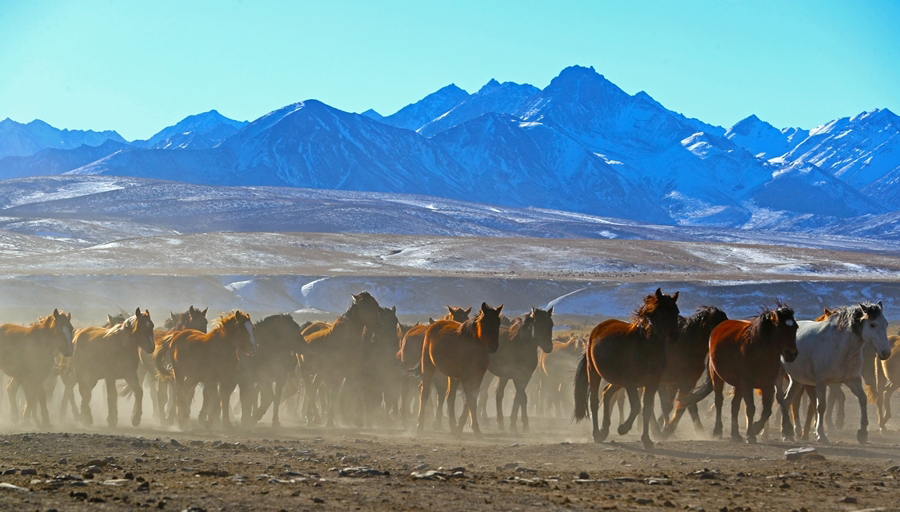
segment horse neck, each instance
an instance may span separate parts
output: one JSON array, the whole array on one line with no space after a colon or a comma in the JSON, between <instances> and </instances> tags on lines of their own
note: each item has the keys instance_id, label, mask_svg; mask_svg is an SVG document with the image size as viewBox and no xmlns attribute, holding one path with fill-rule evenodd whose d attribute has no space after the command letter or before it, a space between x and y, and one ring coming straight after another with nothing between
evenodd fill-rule
<instances>
[{"instance_id":1,"label":"horse neck","mask_svg":"<svg viewBox=\"0 0 900 512\"><path fill-rule=\"evenodd\" d=\"M837 356L839 361L854 361L862 358L862 352L866 344L860 333L854 333L849 325L842 329L827 319L824 321L828 323L826 333L828 333L824 340L820 340L819 342L829 343L833 347L828 351Z\"/></svg>"}]
</instances>

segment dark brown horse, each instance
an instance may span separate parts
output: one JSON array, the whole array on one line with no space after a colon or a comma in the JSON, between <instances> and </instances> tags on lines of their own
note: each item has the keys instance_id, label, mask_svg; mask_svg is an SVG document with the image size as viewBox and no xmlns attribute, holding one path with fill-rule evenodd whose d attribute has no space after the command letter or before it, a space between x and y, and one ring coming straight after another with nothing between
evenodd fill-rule
<instances>
[{"instance_id":1,"label":"dark brown horse","mask_svg":"<svg viewBox=\"0 0 900 512\"><path fill-rule=\"evenodd\" d=\"M138 307L133 315L121 323L108 327L88 327L77 331L74 340L74 352L69 363L75 381L78 385L81 398L80 420L86 425L91 425L93 421L90 406L92 391L99 380L106 380L108 413L107 422L108 426L115 428L118 422L118 417L116 380L124 379L134 394L134 403L132 415L132 426L139 426L142 414L143 390L138 377L139 352L150 354L154 351L153 330L154 326L148 311L142 313Z\"/></svg>"},{"instance_id":2,"label":"dark brown horse","mask_svg":"<svg viewBox=\"0 0 900 512\"><path fill-rule=\"evenodd\" d=\"M667 363L661 381L659 393L664 422L663 436L667 437L674 432L683 413L683 408L669 419L677 395L683 397L688 395L707 369L707 358L710 334L714 328L728 318L724 312L715 306L701 306L696 310L695 314L689 317L679 316L678 327L678 337L676 342L666 347ZM688 407L695 430L699 432L703 431L697 404Z\"/></svg>"},{"instance_id":3,"label":"dark brown horse","mask_svg":"<svg viewBox=\"0 0 900 512\"><path fill-rule=\"evenodd\" d=\"M655 293L647 296L630 324L613 319L601 323L593 329L586 352L579 361L575 377L575 418L578 422L588 415L588 389L590 393L590 411L593 423L592 435L595 442L603 442L608 435L610 421L612 396L621 388L625 388L630 404L629 417L618 428L619 435L624 435L630 430L639 411L643 417L643 429L641 439L646 449L654 447L649 435L649 423L656 420L653 411L654 399L666 366L666 344L676 339L679 313L677 304L678 292L671 296L665 295L658 288ZM603 389L603 426L599 428L597 416L601 377L610 383ZM644 388L643 409L639 405L639 388Z\"/></svg>"},{"instance_id":4,"label":"dark brown horse","mask_svg":"<svg viewBox=\"0 0 900 512\"><path fill-rule=\"evenodd\" d=\"M353 302L346 312L326 328L313 332L308 328L303 332L307 345L302 356L301 373L307 396L307 409L306 414L308 422L316 422L320 418L315 401L317 394L321 397L327 426L333 426L336 402L339 390L347 391L349 400L359 399L361 385L359 378L363 362L363 352L364 334L367 328L370 332L378 326L381 321L381 309L377 301L366 291L352 296ZM363 414L355 414L357 425L362 421ZM320 386L325 386L324 393L318 393ZM359 407L353 408L359 413Z\"/></svg>"},{"instance_id":5,"label":"dark brown horse","mask_svg":"<svg viewBox=\"0 0 900 512\"><path fill-rule=\"evenodd\" d=\"M0 325L0 370L15 380L25 393L26 405L22 415L27 418L37 416L31 413L39 406L43 417L42 426L49 426L49 415L46 404L46 394L42 384L56 365L54 351L58 352L64 357L70 357L73 352L73 331L70 313L61 313L56 308L50 316L40 318L30 326L7 324ZM8 396L12 421L18 421L19 417L15 396L16 387Z\"/></svg>"},{"instance_id":6,"label":"dark brown horse","mask_svg":"<svg viewBox=\"0 0 900 512\"><path fill-rule=\"evenodd\" d=\"M697 403L711 392L715 391L716 421L713 433L714 437L721 437L723 428L721 416L724 383L730 384L735 387L732 402L732 440L739 441L743 440L739 433L738 417L741 400L745 401L748 428L747 443L753 443L770 416L777 383L782 371L781 358L789 362L797 358L796 336L798 328L792 308L779 302L775 310L765 310L751 320L728 320L718 325L710 335L709 370L701 386L678 403L678 410ZM763 406L759 421L754 422L755 408L753 393L755 389L761 390Z\"/></svg>"},{"instance_id":7,"label":"dark brown horse","mask_svg":"<svg viewBox=\"0 0 900 512\"><path fill-rule=\"evenodd\" d=\"M419 398L418 431L424 430L424 416L432 382L436 372L439 371L448 377L448 398L454 397L457 383L461 383L465 394L465 409L455 429L452 423L454 417L450 414L451 430L461 435L467 414L470 418L475 436L481 436L477 416L477 398L480 385L489 363L489 354L496 352L498 348L501 306L492 308L483 302L478 316L461 323L450 320L440 320L431 325L427 329L422 351L421 368L422 373Z\"/></svg>"},{"instance_id":8,"label":"dark brown horse","mask_svg":"<svg viewBox=\"0 0 900 512\"><path fill-rule=\"evenodd\" d=\"M154 416L165 426L171 425L175 420L175 410L176 406L174 386L172 380L159 379L155 369L152 354L141 353L141 363L138 374L140 383L149 377L151 384L151 398ZM208 321L206 317L208 309L200 310L191 306L184 312L177 314L170 311L170 317L164 322L163 329L154 329L154 342L157 348L162 344L166 336L177 331L192 329L207 333ZM126 394L131 391L126 387L122 394Z\"/></svg>"},{"instance_id":9,"label":"dark brown horse","mask_svg":"<svg viewBox=\"0 0 900 512\"><path fill-rule=\"evenodd\" d=\"M401 362L402 370L420 379L421 373L421 365L422 347L424 343L425 334L429 326L435 322L430 317L430 325L415 324L409 329L401 339L399 351L396 356ZM444 402L446 397L447 383L445 376L436 373L434 383L437 393L434 420L434 429L441 429ZM464 308L447 305L448 313L440 320L450 320L461 323L465 322L468 318L472 308ZM408 403L408 382L405 378L401 383L400 412L401 421L405 420L409 412Z\"/></svg>"},{"instance_id":10,"label":"dark brown horse","mask_svg":"<svg viewBox=\"0 0 900 512\"><path fill-rule=\"evenodd\" d=\"M203 404L199 415L205 427L209 427L221 410L223 426L230 427L230 397L237 384L240 357L254 353L256 349L253 326L250 316L238 310L219 318L216 326L208 333L195 330L177 331L165 337L154 353L153 360L159 374L165 378L174 380L176 400L176 414L180 428L187 428L190 415L190 401L191 393L198 383L203 383Z\"/></svg>"},{"instance_id":11,"label":"dark brown horse","mask_svg":"<svg viewBox=\"0 0 900 512\"><path fill-rule=\"evenodd\" d=\"M279 412L284 386L289 376L297 366L298 357L305 351L306 343L299 326L289 313L270 316L254 324L254 334L257 345L257 351L253 356L242 360L240 383L242 412L242 425L247 425L251 420L255 423L261 420L271 405L273 409L272 418L272 427L280 426ZM248 406L252 404L255 406L252 411Z\"/></svg>"},{"instance_id":12,"label":"dark brown horse","mask_svg":"<svg viewBox=\"0 0 900 512\"><path fill-rule=\"evenodd\" d=\"M538 364L538 349L548 355L553 349L552 335L553 325L552 307L548 310L534 308L522 318L515 318L509 327L501 327L499 334L499 348L490 358L488 371L499 378L496 396L497 421L500 429L504 429L502 400L508 380L513 380L516 392L509 423L510 431L515 432L517 415L520 410L523 432L530 432L527 410L527 400L526 389ZM491 380L484 379L483 386Z\"/></svg>"},{"instance_id":13,"label":"dark brown horse","mask_svg":"<svg viewBox=\"0 0 900 512\"><path fill-rule=\"evenodd\" d=\"M401 383L405 379L401 367L401 363L396 357L397 348L400 342L399 325L395 307L390 308L382 307L380 313L380 322L372 331L371 342L363 343L363 358L366 363L362 365L360 379L364 383L363 394L365 408L366 424L370 426L375 419L386 420L390 412L398 407Z\"/></svg>"}]
</instances>

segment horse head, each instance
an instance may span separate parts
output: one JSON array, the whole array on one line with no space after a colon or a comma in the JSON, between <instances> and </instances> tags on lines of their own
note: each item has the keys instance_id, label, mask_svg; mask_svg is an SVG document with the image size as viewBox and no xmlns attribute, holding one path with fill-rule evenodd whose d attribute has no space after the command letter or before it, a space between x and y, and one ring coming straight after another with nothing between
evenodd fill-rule
<instances>
[{"instance_id":1,"label":"horse head","mask_svg":"<svg viewBox=\"0 0 900 512\"><path fill-rule=\"evenodd\" d=\"M232 314L222 319L221 323L227 334L231 337L236 349L246 354L251 355L255 354L257 348L254 333L254 327L249 315L239 310L235 310Z\"/></svg>"},{"instance_id":2,"label":"horse head","mask_svg":"<svg viewBox=\"0 0 900 512\"><path fill-rule=\"evenodd\" d=\"M108 321L104 327L107 328L123 323L125 321L125 317L123 313L118 313L115 315L111 315L107 314Z\"/></svg>"},{"instance_id":3,"label":"horse head","mask_svg":"<svg viewBox=\"0 0 900 512\"><path fill-rule=\"evenodd\" d=\"M358 324L375 330L381 321L381 309L376 299L366 291L357 294L352 294L353 302L347 311L344 315L348 319Z\"/></svg>"},{"instance_id":4,"label":"horse head","mask_svg":"<svg viewBox=\"0 0 900 512\"><path fill-rule=\"evenodd\" d=\"M206 333L208 326L208 321L206 317L208 307L203 310L195 309L192 304L186 314L183 327L186 329L195 329Z\"/></svg>"},{"instance_id":5,"label":"horse head","mask_svg":"<svg viewBox=\"0 0 900 512\"><path fill-rule=\"evenodd\" d=\"M891 343L887 335L888 322L884 314L882 300L876 304L868 303L858 303L859 312L854 315L853 330L858 332L863 341L870 344L876 352L880 360L887 360L891 355Z\"/></svg>"},{"instance_id":6,"label":"horse head","mask_svg":"<svg viewBox=\"0 0 900 512\"><path fill-rule=\"evenodd\" d=\"M447 307L449 312L444 318L446 320L452 320L461 323L466 321L469 317L472 307L465 309L458 307L448 305Z\"/></svg>"},{"instance_id":7,"label":"horse head","mask_svg":"<svg viewBox=\"0 0 900 512\"><path fill-rule=\"evenodd\" d=\"M771 335L777 347L785 361L789 363L794 361L798 355L798 351L796 343L796 337L798 326L794 318L794 310L786 304L779 301L775 310L763 312L764 319L763 332Z\"/></svg>"},{"instance_id":8,"label":"horse head","mask_svg":"<svg viewBox=\"0 0 900 512\"><path fill-rule=\"evenodd\" d=\"M650 334L658 333L670 343L677 341L679 318L680 311L676 303L679 295L677 291L672 295L664 295L659 287L654 294L648 295L636 313L638 323L643 324Z\"/></svg>"},{"instance_id":9,"label":"horse head","mask_svg":"<svg viewBox=\"0 0 900 512\"><path fill-rule=\"evenodd\" d=\"M492 308L485 302L483 302L478 317L476 318L477 332L478 337L486 344L490 353L495 353L499 347L499 343L500 313L503 306L502 304L496 308Z\"/></svg>"},{"instance_id":10,"label":"horse head","mask_svg":"<svg viewBox=\"0 0 900 512\"><path fill-rule=\"evenodd\" d=\"M154 336L153 332L154 326L147 309L142 314L139 307L135 311L134 316L127 319L124 323L124 327L129 330L133 340L137 340L138 347L148 354L152 354L155 349Z\"/></svg>"},{"instance_id":11,"label":"horse head","mask_svg":"<svg viewBox=\"0 0 900 512\"><path fill-rule=\"evenodd\" d=\"M530 328L532 332L533 339L537 341L538 347L545 353L550 354L553 349L552 332L554 323L552 319L553 307L548 310L544 310L537 308L532 308L531 312L524 318L530 322Z\"/></svg>"},{"instance_id":12,"label":"horse head","mask_svg":"<svg viewBox=\"0 0 900 512\"><path fill-rule=\"evenodd\" d=\"M61 353L63 357L70 357L74 354L73 335L73 328L71 322L71 313L61 313L55 308L53 312L46 320L48 328L55 334L52 340L55 347Z\"/></svg>"},{"instance_id":13,"label":"horse head","mask_svg":"<svg viewBox=\"0 0 900 512\"><path fill-rule=\"evenodd\" d=\"M396 314L396 305L390 308L382 307L380 313L380 319L378 327L375 330L375 341L383 343L392 347L397 347L399 344L400 332L399 328L400 324Z\"/></svg>"}]
</instances>

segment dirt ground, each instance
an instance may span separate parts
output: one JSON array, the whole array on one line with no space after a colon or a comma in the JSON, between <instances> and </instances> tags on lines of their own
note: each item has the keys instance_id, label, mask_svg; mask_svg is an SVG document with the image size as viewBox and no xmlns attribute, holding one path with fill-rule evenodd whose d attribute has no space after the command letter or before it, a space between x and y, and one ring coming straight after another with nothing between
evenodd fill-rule
<instances>
[{"instance_id":1,"label":"dirt ground","mask_svg":"<svg viewBox=\"0 0 900 512\"><path fill-rule=\"evenodd\" d=\"M532 433L520 435L499 432L493 420L483 425L484 437L477 441L467 429L462 438L429 429L419 436L411 428L321 429L287 425L276 430L262 424L249 431L195 430L180 432L149 428L122 428L115 433L74 429L64 432L10 432L0 435L0 510L101 510L147 508L170 510L528 510L614 510L664 508L713 511L768 510L900 510L900 433L870 431L870 444L861 447L854 441L855 420L848 418L848 428L830 434L833 446L815 446L825 460L785 461L784 450L800 446L770 439L754 446L721 440L673 439L658 443L652 451L643 450L634 432L602 445L590 442L589 424L576 425L564 419L535 418ZM694 436L691 425L681 425L678 436Z\"/></svg>"}]
</instances>

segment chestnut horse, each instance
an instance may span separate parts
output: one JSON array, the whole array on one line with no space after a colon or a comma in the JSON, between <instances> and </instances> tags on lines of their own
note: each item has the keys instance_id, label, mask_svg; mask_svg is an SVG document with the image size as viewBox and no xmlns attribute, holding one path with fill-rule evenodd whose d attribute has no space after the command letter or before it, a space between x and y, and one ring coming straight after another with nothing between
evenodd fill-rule
<instances>
[{"instance_id":1,"label":"chestnut horse","mask_svg":"<svg viewBox=\"0 0 900 512\"><path fill-rule=\"evenodd\" d=\"M326 389L321 395L327 426L334 426L334 415L339 390L346 391L353 400L360 398L361 384L359 380L363 363L363 354L364 332L368 329L370 333L379 326L381 319L381 310L377 300L364 291L357 295L352 295L353 302L346 312L325 328L310 333L313 325L304 330L304 335L307 345L302 356L301 374L307 395L306 414L308 422L314 422L319 420L318 409L315 402L319 387L324 384ZM357 425L362 419L362 414L357 414Z\"/></svg>"},{"instance_id":2,"label":"chestnut horse","mask_svg":"<svg viewBox=\"0 0 900 512\"><path fill-rule=\"evenodd\" d=\"M141 365L138 373L140 382L144 382L146 377L151 377L151 398L154 414L164 426L171 425L175 420L175 410L176 402L173 381L154 378L158 376L154 368L152 353L148 354L141 352ZM170 311L170 317L165 320L163 328L154 330L154 342L157 348L169 334L178 331L190 329L207 332L208 322L206 316L208 309L200 310L191 306L185 312L177 314ZM122 394L127 394L130 390L126 389ZM155 390L153 385L155 381Z\"/></svg>"},{"instance_id":3,"label":"chestnut horse","mask_svg":"<svg viewBox=\"0 0 900 512\"><path fill-rule=\"evenodd\" d=\"M579 421L585 418L588 412L588 389L590 393L590 409L593 425L592 435L595 442L603 442L608 435L611 412L611 399L618 390L624 387L629 398L630 408L629 416L618 428L619 435L624 435L630 430L638 413L642 412L643 426L641 439L646 450L654 447L649 435L650 420L656 421L653 411L654 400L666 365L666 344L676 340L679 314L677 303L678 292L671 296L664 295L658 287L655 293L647 296L630 323L613 319L605 321L596 326L591 333L587 350L579 360L575 376L575 420ZM601 429L598 424L599 393L601 378L609 382L603 391L603 424ZM640 407L639 388L644 388L643 407Z\"/></svg>"},{"instance_id":4,"label":"chestnut horse","mask_svg":"<svg viewBox=\"0 0 900 512\"><path fill-rule=\"evenodd\" d=\"M49 426L49 415L46 403L46 393L43 386L44 381L56 365L54 351L58 351L64 357L70 357L73 352L73 331L70 313L61 313L55 308L51 315L40 318L30 326L7 324L0 325L0 370L16 381L23 389L26 401L23 417L28 418L37 416L31 413L39 406L43 417L42 426ZM18 421L19 417L15 396L16 387L8 396L12 421Z\"/></svg>"},{"instance_id":5,"label":"chestnut horse","mask_svg":"<svg viewBox=\"0 0 900 512\"><path fill-rule=\"evenodd\" d=\"M516 391L509 423L510 432L515 432L517 414L520 410L523 432L530 432L527 410L527 401L526 389L538 364L538 349L547 355L553 351L552 331L554 326L552 318L553 308L546 310L532 308L530 312L521 318L515 318L509 327L500 327L499 347L495 354L490 356L488 371L499 378L496 394L497 421L500 431L504 429L502 400L507 382L512 379ZM482 386L486 388L491 379L490 377L483 381Z\"/></svg>"},{"instance_id":6,"label":"chestnut horse","mask_svg":"<svg viewBox=\"0 0 900 512\"><path fill-rule=\"evenodd\" d=\"M439 371L448 377L448 400L455 396L456 387L461 383L465 394L465 407L457 425L453 425L454 416L450 412L451 430L461 435L467 414L471 419L473 431L477 437L481 435L477 417L477 396L484 375L488 367L490 354L498 350L501 305L494 309L483 302L478 316L461 323L450 320L440 320L430 325L426 331L422 352L421 367L422 374L419 397L418 430L424 430L424 417L434 374Z\"/></svg>"},{"instance_id":7,"label":"chestnut horse","mask_svg":"<svg viewBox=\"0 0 900 512\"><path fill-rule=\"evenodd\" d=\"M659 392L664 424L663 436L667 437L674 432L683 413L684 408L670 418L676 396L687 396L706 370L707 364L706 359L709 347L709 336L713 329L728 318L724 312L715 306L701 306L696 310L695 314L689 317L679 316L677 341L666 348L667 358L666 368L663 374ZM695 404L687 408L691 416L695 431L701 432L703 429L697 405Z\"/></svg>"},{"instance_id":8,"label":"chestnut horse","mask_svg":"<svg viewBox=\"0 0 900 512\"><path fill-rule=\"evenodd\" d=\"M407 330L400 342L400 346L396 356L401 361L402 371L421 377L421 358L425 335L429 325L416 324ZM437 391L434 421L434 428L437 430L441 428L444 401L446 397L447 381L442 375L435 374L434 384ZM440 320L450 320L461 323L467 320L471 311L471 306L465 309L447 305L448 313ZM405 420L409 412L408 405L408 381L404 378L401 383L400 412L401 421ZM430 317L430 324L435 323Z\"/></svg>"},{"instance_id":9,"label":"chestnut horse","mask_svg":"<svg viewBox=\"0 0 900 512\"><path fill-rule=\"evenodd\" d=\"M203 404L199 416L206 427L210 427L221 410L223 426L230 427L230 397L236 386L240 359L244 355L252 355L256 349L253 325L249 315L237 310L219 318L215 327L208 334L194 329L178 331L166 336L152 356L157 372L165 379L174 379L176 402L176 414L180 428L187 428L190 415L190 401L191 393L198 383L203 383ZM171 367L167 367L167 362L171 362Z\"/></svg>"},{"instance_id":10,"label":"chestnut horse","mask_svg":"<svg viewBox=\"0 0 900 512\"><path fill-rule=\"evenodd\" d=\"M874 394L877 408L879 429L883 432L887 431L886 423L891 417L890 399L892 394L900 385L900 349L900 336L892 335L889 339L891 346L891 353L888 359L879 361L874 361L876 370L875 375L875 384L872 394Z\"/></svg>"},{"instance_id":11,"label":"chestnut horse","mask_svg":"<svg viewBox=\"0 0 900 512\"><path fill-rule=\"evenodd\" d=\"M75 381L78 385L81 398L80 421L87 426L93 423L90 405L92 391L99 380L106 380L108 412L107 423L110 428L117 427L118 419L116 380L124 379L134 394L134 403L132 415L132 426L139 426L142 414L143 390L138 378L139 352L150 354L154 351L153 332L153 323L147 310L143 314L138 307L134 315L111 327L89 327L77 330L74 340L74 352L69 363Z\"/></svg>"},{"instance_id":12,"label":"chestnut horse","mask_svg":"<svg viewBox=\"0 0 900 512\"><path fill-rule=\"evenodd\" d=\"M723 392L725 382L735 387L731 411L732 415L731 436L734 441L744 440L739 433L738 417L741 400L745 401L748 428L747 433L747 443L756 443L756 436L766 424L771 413L777 383L781 376L781 358L789 362L795 360L798 354L796 338L798 328L792 308L779 302L775 310L764 310L752 320L727 320L718 325L710 335L709 368L703 383L684 399L678 401L677 409L683 409L698 402L714 391L715 395L716 418L713 436L721 437L723 428L722 419ZM760 419L754 423L755 408L753 392L755 388L761 390L763 406Z\"/></svg>"}]
</instances>

